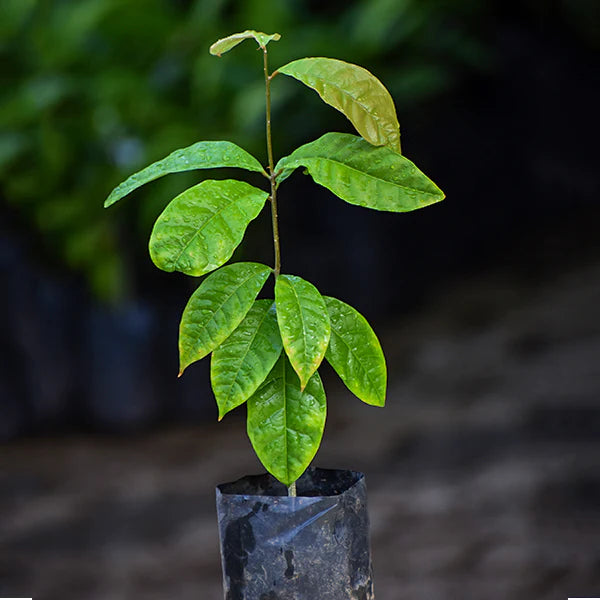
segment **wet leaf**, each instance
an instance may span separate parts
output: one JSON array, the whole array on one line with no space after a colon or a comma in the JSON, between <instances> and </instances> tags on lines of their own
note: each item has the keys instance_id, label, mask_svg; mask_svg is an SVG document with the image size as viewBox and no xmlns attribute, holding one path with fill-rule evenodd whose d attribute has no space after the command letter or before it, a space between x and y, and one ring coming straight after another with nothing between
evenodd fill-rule
<instances>
[{"instance_id":1,"label":"wet leaf","mask_svg":"<svg viewBox=\"0 0 600 600\"><path fill-rule=\"evenodd\" d=\"M330 335L330 324L325 302L315 286L299 277L290 275L280 275L277 279L275 286L275 297L278 322L285 350L293 367L300 379L302 389L306 385L311 376L315 373L324 358Z\"/></svg>"},{"instance_id":2,"label":"wet leaf","mask_svg":"<svg viewBox=\"0 0 600 600\"><path fill-rule=\"evenodd\" d=\"M248 401L247 432L258 457L267 470L282 483L289 485L300 477L315 456L321 442L326 418L326 397L319 374L315 373L302 392L299 379L286 356L282 354L265 381Z\"/></svg>"},{"instance_id":3,"label":"wet leaf","mask_svg":"<svg viewBox=\"0 0 600 600\"><path fill-rule=\"evenodd\" d=\"M211 382L219 410L219 421L229 411L244 403L258 388L273 368L282 351L282 342L278 327L274 302L268 299L255 301L245 318L233 333L213 352L211 360Z\"/></svg>"},{"instance_id":4,"label":"wet leaf","mask_svg":"<svg viewBox=\"0 0 600 600\"><path fill-rule=\"evenodd\" d=\"M387 378L386 364L379 340L365 318L355 309L341 301L331 297L324 297L331 322L331 335L329 344L326 354L326 358L350 391L367 404L378 406L384 406L385 402Z\"/></svg>"},{"instance_id":5,"label":"wet leaf","mask_svg":"<svg viewBox=\"0 0 600 600\"><path fill-rule=\"evenodd\" d=\"M239 44L246 39L255 39L258 44L261 48L265 48L270 41L278 41L281 37L279 33L267 34L253 30L247 30L240 33L236 33L218 40L210 46L209 50L210 54L215 55L220 57L223 53L227 52Z\"/></svg>"},{"instance_id":6,"label":"wet leaf","mask_svg":"<svg viewBox=\"0 0 600 600\"><path fill-rule=\"evenodd\" d=\"M184 310L181 321L179 335L180 374L192 363L201 359L217 348L227 339L243 320L271 272L271 268L262 264L246 262L227 265L209 275L191 296Z\"/></svg>"},{"instance_id":7,"label":"wet leaf","mask_svg":"<svg viewBox=\"0 0 600 600\"><path fill-rule=\"evenodd\" d=\"M289 169L304 166L315 181L349 203L377 210L397 212L411 211L440 201L445 197L444 193L410 161L398 153L386 147L375 147L359 137L341 133L328 133L315 141L301 146L290 155L281 159L275 168L283 174L289 174Z\"/></svg>"},{"instance_id":8,"label":"wet leaf","mask_svg":"<svg viewBox=\"0 0 600 600\"><path fill-rule=\"evenodd\" d=\"M316 91L324 101L341 112L350 120L362 137L372 144L379 146L387 146L400 153L400 131L393 99L383 84L372 74L362 67L336 59L316 57L296 60L278 69L278 72L295 78Z\"/></svg>"},{"instance_id":9,"label":"wet leaf","mask_svg":"<svg viewBox=\"0 0 600 600\"><path fill-rule=\"evenodd\" d=\"M223 167L237 167L256 172L264 172L263 168L256 158L232 142L224 141L202 141L185 148L174 151L165 158L152 164L131 176L115 188L104 203L105 208L109 207L134 190L151 181L168 174L193 170Z\"/></svg>"},{"instance_id":10,"label":"wet leaf","mask_svg":"<svg viewBox=\"0 0 600 600\"><path fill-rule=\"evenodd\" d=\"M207 180L187 190L175 198L157 219L152 232L149 245L150 255L155 265L166 272L179 271L192 276L200 276L210 272L227 262L242 239L248 225L260 212L268 196L266 192L241 181L231 180Z\"/></svg>"}]
</instances>

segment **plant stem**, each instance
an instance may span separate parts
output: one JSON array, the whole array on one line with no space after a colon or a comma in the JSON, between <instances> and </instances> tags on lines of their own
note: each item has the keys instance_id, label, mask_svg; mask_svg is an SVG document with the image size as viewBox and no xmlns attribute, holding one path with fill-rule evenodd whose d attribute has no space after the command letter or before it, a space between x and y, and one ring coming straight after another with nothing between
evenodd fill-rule
<instances>
[{"instance_id":1,"label":"plant stem","mask_svg":"<svg viewBox=\"0 0 600 600\"><path fill-rule=\"evenodd\" d=\"M273 143L271 137L271 80L274 76L269 74L269 63L267 55L267 48L263 47L263 60L265 75L265 96L267 119L267 155L269 159L269 180L271 183L271 195L268 197L271 202L271 222L273 226L273 244L275 251L275 267L273 270L277 279L281 270L281 252L279 248L279 223L277 219L277 183L275 180L275 162L273 159ZM296 497L296 482L294 481L288 488L288 496Z\"/></svg>"},{"instance_id":2,"label":"plant stem","mask_svg":"<svg viewBox=\"0 0 600 600\"><path fill-rule=\"evenodd\" d=\"M268 67L268 55L266 47L263 47L263 57L265 85L266 113L266 132L268 163L268 171L271 188L270 200L271 204L272 226L274 246L274 256L275 260L274 271L275 280L279 276L281 268L280 246L276 194L277 190L276 177L274 166L272 143L271 116L271 102L270 83L273 76L269 74ZM292 482L288 489L288 496L292 497L296 497L296 483Z\"/></svg>"},{"instance_id":3,"label":"plant stem","mask_svg":"<svg viewBox=\"0 0 600 600\"><path fill-rule=\"evenodd\" d=\"M281 268L280 246L276 195L277 187L275 178L271 126L271 101L270 84L272 76L268 71L268 56L266 46L263 49L266 105L266 131L268 162L268 170L271 189L270 199L271 205L272 225L274 245L274 256L275 260L274 271L275 280L279 276Z\"/></svg>"}]
</instances>

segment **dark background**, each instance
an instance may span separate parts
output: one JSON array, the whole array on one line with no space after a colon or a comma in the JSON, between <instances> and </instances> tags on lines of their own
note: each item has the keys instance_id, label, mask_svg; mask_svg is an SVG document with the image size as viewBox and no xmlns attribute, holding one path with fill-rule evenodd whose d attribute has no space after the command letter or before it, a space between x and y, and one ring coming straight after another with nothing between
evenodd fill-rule
<instances>
[{"instance_id":1,"label":"dark background","mask_svg":"<svg viewBox=\"0 0 600 600\"><path fill-rule=\"evenodd\" d=\"M590 0L499 2L423 0L374 0L359 2L180 0L4 0L0 8L0 276L0 332L0 594L45 598L218 597L218 553L210 503L214 483L260 469L243 432L243 408L217 426L206 360L176 379L178 318L197 281L154 269L146 253L153 220L176 193L204 178L241 177L262 186L261 178L224 171L177 174L147 185L107 212L101 206L108 192L129 174L174 150L202 139L230 139L265 161L261 57L249 41L217 60L206 51L215 39L250 27L283 34L269 49L272 68L302 56L328 56L364 65L385 83L396 102L405 153L447 193L444 203L399 216L347 206L298 171L280 189L283 271L304 276L322 291L355 305L374 325L387 352L391 396L384 412L356 405L326 369L331 411L319 463L364 469L371 483L374 550L379 593L384 598L566 597L600 595L600 405L600 274L598 152L600 5ZM350 123L301 84L280 76L273 81L275 154L280 157L329 130L352 132ZM236 258L272 263L269 214L265 211L250 227Z\"/></svg>"}]
</instances>

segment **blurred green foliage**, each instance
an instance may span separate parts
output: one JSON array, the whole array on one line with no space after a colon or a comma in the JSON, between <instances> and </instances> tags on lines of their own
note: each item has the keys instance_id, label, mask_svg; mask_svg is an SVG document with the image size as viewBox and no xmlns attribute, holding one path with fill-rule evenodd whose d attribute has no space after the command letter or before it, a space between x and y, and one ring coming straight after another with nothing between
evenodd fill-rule
<instances>
[{"instance_id":1,"label":"blurred green foliage","mask_svg":"<svg viewBox=\"0 0 600 600\"><path fill-rule=\"evenodd\" d=\"M143 201L128 203L128 231L119 233L117 225L124 217L103 212L102 201L113 186L130 173L180 147L205 139L230 139L263 159L264 100L260 58L250 43L221 59L209 56L208 45L221 36L248 28L280 32L283 40L270 48L272 68L302 56L329 56L363 64L387 83L397 103L401 125L403 112L446 91L473 69L485 69L491 62L482 31L491 9L477 0L365 0L354 2L303 0L272 1L263 0L1 0L0 5L0 59L3 66L0 96L0 195L41 237L47 249L70 268L84 274L96 294L110 300L124 295L128 276L120 234L148 237L152 221L169 198L198 179L198 174L187 174L157 182L143 190ZM275 145L279 156L327 130L348 128L343 118L320 104L311 92L280 76L274 82Z\"/></svg>"}]
</instances>

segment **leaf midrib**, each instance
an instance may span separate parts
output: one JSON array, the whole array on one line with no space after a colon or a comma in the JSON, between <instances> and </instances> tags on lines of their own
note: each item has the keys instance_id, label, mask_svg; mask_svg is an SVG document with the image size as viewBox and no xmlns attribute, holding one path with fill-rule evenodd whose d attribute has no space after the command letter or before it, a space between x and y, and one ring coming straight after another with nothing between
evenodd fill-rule
<instances>
[{"instance_id":1,"label":"leaf midrib","mask_svg":"<svg viewBox=\"0 0 600 600\"><path fill-rule=\"evenodd\" d=\"M285 364L285 360L283 360L283 373L282 377L283 385L283 403L284 409L283 414L284 426L283 430L285 435L285 470L286 480L290 480L290 460L289 462L290 451L289 447L290 441L288 437L287 424L288 419L287 408L287 376L286 378L287 365Z\"/></svg>"},{"instance_id":2,"label":"leaf midrib","mask_svg":"<svg viewBox=\"0 0 600 600\"><path fill-rule=\"evenodd\" d=\"M305 361L307 358L307 353L306 332L304 312L303 313L302 307L299 296L294 286L291 282L287 281L288 284L291 288L296 300L300 314L302 328L303 348L303 353Z\"/></svg>"},{"instance_id":3,"label":"leaf midrib","mask_svg":"<svg viewBox=\"0 0 600 600\"><path fill-rule=\"evenodd\" d=\"M268 307L260 321L250 341L247 346L243 356L239 364L239 367L236 371L235 376L232 381L229 387L226 397L228 401L231 397L231 391L242 369L242 367L253 343L257 336L264 322L267 317L271 307Z\"/></svg>"},{"instance_id":4,"label":"leaf midrib","mask_svg":"<svg viewBox=\"0 0 600 600\"><path fill-rule=\"evenodd\" d=\"M287 423L287 386L286 373L287 367L285 357L282 361L282 392L284 408L283 413L284 421L284 425L283 429L284 433L284 443L285 465L286 480L289 481L289 451L288 444L289 446Z\"/></svg>"},{"instance_id":5,"label":"leaf midrib","mask_svg":"<svg viewBox=\"0 0 600 600\"><path fill-rule=\"evenodd\" d=\"M416 188L398 184L385 179L379 178L364 171L358 169L336 159L330 157L318 156L306 158L307 161L322 160L329 161L339 165L341 165L366 177L373 179L377 181L386 183L389 185L402 189L420 193L435 197L437 197L437 194ZM295 168L299 166L303 166L310 169L312 165L307 165L306 163L300 162L296 159L298 164Z\"/></svg>"}]
</instances>

